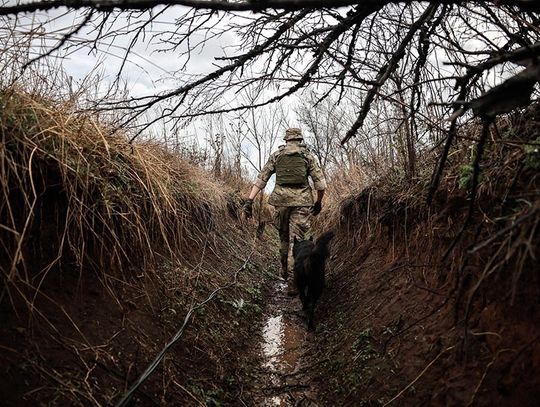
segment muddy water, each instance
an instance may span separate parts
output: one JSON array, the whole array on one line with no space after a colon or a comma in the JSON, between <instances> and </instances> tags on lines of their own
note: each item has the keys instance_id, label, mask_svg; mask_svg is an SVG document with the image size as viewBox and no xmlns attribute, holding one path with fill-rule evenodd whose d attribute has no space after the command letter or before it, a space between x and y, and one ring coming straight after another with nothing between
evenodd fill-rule
<instances>
[{"instance_id":1,"label":"muddy water","mask_svg":"<svg viewBox=\"0 0 540 407\"><path fill-rule=\"evenodd\" d=\"M287 287L285 282L279 280L275 286L274 292L267 310L265 324L263 328L261 348L264 362L262 368L265 376L260 405L267 406L316 406L316 399L314 390L309 383L309 379L307 375L305 360L309 335L306 330L300 302L297 297L292 298L286 295Z\"/></svg>"}]
</instances>

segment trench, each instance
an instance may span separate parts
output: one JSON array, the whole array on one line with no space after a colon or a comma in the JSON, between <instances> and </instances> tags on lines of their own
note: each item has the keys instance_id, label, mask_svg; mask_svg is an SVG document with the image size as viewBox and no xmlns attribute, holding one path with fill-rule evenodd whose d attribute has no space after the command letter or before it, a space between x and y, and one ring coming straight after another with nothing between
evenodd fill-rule
<instances>
[{"instance_id":1,"label":"trench","mask_svg":"<svg viewBox=\"0 0 540 407\"><path fill-rule=\"evenodd\" d=\"M262 356L262 381L260 401L261 406L277 406L281 407L290 406L317 406L316 391L310 380L307 367L308 366L309 342L313 334L306 331L301 304L298 297L288 297L287 292L287 283L279 279L275 284L266 309L260 348Z\"/></svg>"}]
</instances>

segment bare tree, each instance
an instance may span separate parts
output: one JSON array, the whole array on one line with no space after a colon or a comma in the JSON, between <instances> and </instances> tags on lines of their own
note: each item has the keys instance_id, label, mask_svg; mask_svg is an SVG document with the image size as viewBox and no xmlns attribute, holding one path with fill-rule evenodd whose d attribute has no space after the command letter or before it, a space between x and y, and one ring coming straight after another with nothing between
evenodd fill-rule
<instances>
[{"instance_id":1,"label":"bare tree","mask_svg":"<svg viewBox=\"0 0 540 407\"><path fill-rule=\"evenodd\" d=\"M169 81L165 89L97 103L95 109L123 112L121 124L142 131L162 121L169 127L206 115L229 113L252 120L260 116L252 110L286 100L292 96L302 97L299 91L316 89L319 96L313 105L318 105L328 98L336 103L351 102L355 115L344 134L338 136L343 145L355 137L374 140L370 147L391 158L395 152L389 146L397 129L403 136L403 157L408 176L414 176L417 151L427 145L440 148L440 161L434 174L430 193L436 189L459 124L474 117L490 120L497 115L529 103L540 73L537 59L540 54L540 3L532 0L502 0L491 3L473 0L417 1L376 0L360 2L348 0L273 0L263 1L179 0L165 2L148 0L104 1L73 0L67 1L37 1L0 7L9 34L35 36L37 23L43 32L41 45L30 47L37 54L21 68L28 69L39 60L84 49L90 52L112 52L123 61L118 68L117 80L121 81L127 64L142 45L175 58L177 65L167 70ZM212 42L225 37L231 39L230 46L214 53L215 65L198 71L190 64L199 52ZM61 6L76 11L74 23L47 33L51 21L66 10L52 12ZM22 17L40 10L49 12L50 19L31 24ZM370 112L375 110L400 116L384 122ZM321 159L327 160L325 150L320 148ZM442 122L450 116L449 126ZM253 95L246 99L241 94Z\"/></svg>"},{"instance_id":2,"label":"bare tree","mask_svg":"<svg viewBox=\"0 0 540 407\"><path fill-rule=\"evenodd\" d=\"M307 132L307 140L323 168L328 168L331 166L339 166L344 164L342 154L342 150L339 144L340 135L344 134L349 125L349 119L348 114L353 113L342 106L338 105L337 101L329 96L319 103L317 103L319 98L316 93L311 92L308 97L303 99L297 110L297 116Z\"/></svg>"},{"instance_id":3,"label":"bare tree","mask_svg":"<svg viewBox=\"0 0 540 407\"><path fill-rule=\"evenodd\" d=\"M275 148L279 136L284 134L285 114L280 106L275 105L273 106L265 106L257 110L251 109L242 114L236 115L236 120L243 133L243 140L241 152L243 157L249 164L253 173L257 173L261 171L269 156ZM266 223L262 213L264 194L259 194L259 209L257 217L258 223L258 233L262 234ZM245 104L255 104L257 95L249 94L245 98Z\"/></svg>"}]
</instances>

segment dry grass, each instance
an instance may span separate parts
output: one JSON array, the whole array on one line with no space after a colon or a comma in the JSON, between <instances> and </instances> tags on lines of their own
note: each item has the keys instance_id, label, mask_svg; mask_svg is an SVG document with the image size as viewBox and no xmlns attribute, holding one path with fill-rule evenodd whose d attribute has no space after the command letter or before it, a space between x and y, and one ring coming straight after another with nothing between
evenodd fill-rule
<instances>
[{"instance_id":1,"label":"dry grass","mask_svg":"<svg viewBox=\"0 0 540 407\"><path fill-rule=\"evenodd\" d=\"M131 279L135 270L150 270L164 258L174 262L182 260L193 245L203 245L208 233L225 229L231 217L237 217L238 203L227 188L212 181L207 173L179 159L160 145L152 142L128 144L125 135L101 124L89 114L78 114L71 102L60 104L10 88L0 94L1 111L0 198L0 272L4 283L2 298L13 289L24 295L29 308L41 284L52 270L62 267L96 270L106 285L109 276Z\"/></svg>"},{"instance_id":2,"label":"dry grass","mask_svg":"<svg viewBox=\"0 0 540 407\"><path fill-rule=\"evenodd\" d=\"M372 364L373 379L364 371L357 377L353 361L344 357L336 372L320 369L325 382L334 374L340 378L329 390L362 386L357 399L331 400L342 404L404 397L404 404L437 404L430 393L434 389L445 388L444 394L467 395L464 404L492 405L499 396L493 384L511 368L515 387L524 385L507 399L508 405L525 405L518 397L535 398L524 389L537 387L539 375L535 369L538 334L537 316L540 204L539 105L533 105L525 111L502 117L492 126L480 166L481 170L476 195L471 192L475 145L481 132L477 123L463 129L450 153L445 173L431 205L426 202L431 172L436 157L430 155L417 178L408 180L396 173L390 173L359 191L344 188L342 199L328 204L317 224L321 230L335 229L337 234L333 244L336 257L330 264L330 286L337 287L328 302L332 308L327 317L328 332L325 352L345 353L351 350L346 338L354 338L369 328L381 354ZM405 366L415 366L417 371L404 380L411 371L405 367L394 377L391 373L381 375L377 363L395 358ZM455 350L455 357L438 361L436 370L421 378L431 363L450 347ZM481 338L485 334L498 338L484 347ZM406 392L419 379L418 393ZM334 340L330 334L339 331L339 340ZM335 309L341 309L342 326ZM451 381L444 373L451 371ZM460 368L472 374L467 377ZM363 185L361 177L355 185ZM372 384L381 380L381 387Z\"/></svg>"},{"instance_id":3,"label":"dry grass","mask_svg":"<svg viewBox=\"0 0 540 407\"><path fill-rule=\"evenodd\" d=\"M238 360L232 345L251 327L249 317L236 332L224 323L244 316L232 304L239 297L249 305L250 295L259 292L252 287L262 284L261 264L269 264L270 253L263 243L256 240L255 225L242 220L238 181L233 187L213 179L209 173L182 160L157 142L128 143L128 136L87 113L79 113L75 101L61 102L9 88L0 93L0 274L2 278L1 306L11 303L16 313L27 315L46 326L47 336L42 331L34 338L26 338L34 349L35 338L41 343L31 355L19 347L12 352L34 371L28 377L39 377L50 386L42 388L36 384L29 394L30 399L41 400L42 394L78 405L107 405L117 399L136 373L132 368L142 369L146 359L159 352L159 338L167 339L178 326L178 317L220 287L231 287L213 304L209 304L207 317L200 319L186 338L185 358L174 365L164 364L171 377L199 377L200 383L213 383L213 374L235 368L234 362L224 366L214 347L223 347ZM118 306L114 307L98 293L103 309L139 310L135 319L109 321L106 310L81 321L79 305L69 306L70 297L51 286L74 274L78 276L60 286L77 291L77 279L93 289L91 281L96 276L102 289ZM81 367L74 370L49 354L56 343ZM233 273L254 252L248 266L232 288ZM166 383L160 389L157 380L151 385L162 391L165 398L175 400ZM191 369L196 361L190 353L195 353L207 370ZM109 386L110 377L120 377L121 385ZM100 333L95 331L95 321L105 321ZM5 321L0 336L12 329ZM152 326L159 320L169 331ZM121 352L127 356L119 360L114 352ZM9 324L17 319L10 314ZM210 335L220 334L220 341Z\"/></svg>"}]
</instances>

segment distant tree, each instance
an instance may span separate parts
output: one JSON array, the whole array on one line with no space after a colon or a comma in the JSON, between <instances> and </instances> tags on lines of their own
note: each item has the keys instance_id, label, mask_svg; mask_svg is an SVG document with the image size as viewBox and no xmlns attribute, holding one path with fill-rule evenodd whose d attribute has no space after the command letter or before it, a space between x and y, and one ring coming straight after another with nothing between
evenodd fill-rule
<instances>
[{"instance_id":1,"label":"distant tree","mask_svg":"<svg viewBox=\"0 0 540 407\"><path fill-rule=\"evenodd\" d=\"M337 166L345 164L342 160L342 150L339 143L340 137L347 129L350 123L349 116L352 111L348 111L342 105L338 105L335 100L328 97L317 104L318 98L316 93L310 92L308 97L303 98L296 111L298 117L303 126L306 137L314 153L323 167Z\"/></svg>"}]
</instances>

